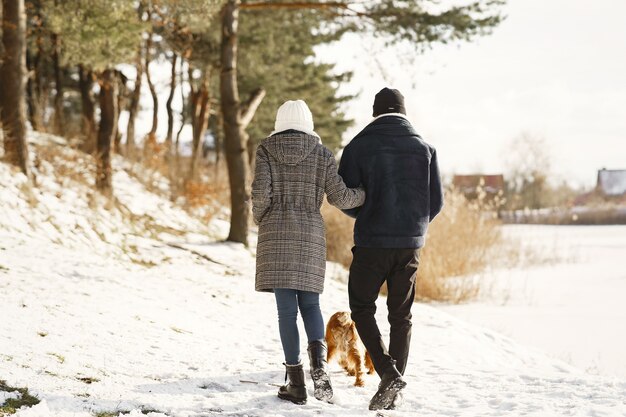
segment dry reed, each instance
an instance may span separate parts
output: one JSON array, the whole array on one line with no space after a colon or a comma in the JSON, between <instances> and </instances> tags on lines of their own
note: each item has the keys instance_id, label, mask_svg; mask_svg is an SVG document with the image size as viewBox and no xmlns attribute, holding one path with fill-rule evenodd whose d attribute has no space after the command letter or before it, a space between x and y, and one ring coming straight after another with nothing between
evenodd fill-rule
<instances>
[{"instance_id":1,"label":"dry reed","mask_svg":"<svg viewBox=\"0 0 626 417\"><path fill-rule=\"evenodd\" d=\"M430 226L426 245L422 250L417 282L416 298L420 300L439 301L458 303L477 297L481 290L482 281L477 278L500 254L500 249L503 239L499 223L495 218L495 212L491 210L493 203L488 203L481 199L471 202L458 192L450 191L446 193L446 203L443 211ZM327 230L328 259L342 264L348 267L352 259L351 248L353 244L353 229L354 221L326 203L322 208Z\"/></svg>"},{"instance_id":2,"label":"dry reed","mask_svg":"<svg viewBox=\"0 0 626 417\"><path fill-rule=\"evenodd\" d=\"M353 234L354 220L341 212L340 210L332 206L325 200L321 210L326 229L327 249L327 258L329 261L336 262L348 267L352 260L352 256L351 249L353 245Z\"/></svg>"},{"instance_id":3,"label":"dry reed","mask_svg":"<svg viewBox=\"0 0 626 417\"><path fill-rule=\"evenodd\" d=\"M495 218L495 212L491 211L489 206L480 199L469 203L461 193L451 191L446 194L446 203L443 211L430 226L426 245L422 250L417 283L417 299L459 303L477 297L481 290L481 280L476 277L483 272L499 258L503 239L499 223Z\"/></svg>"}]
</instances>

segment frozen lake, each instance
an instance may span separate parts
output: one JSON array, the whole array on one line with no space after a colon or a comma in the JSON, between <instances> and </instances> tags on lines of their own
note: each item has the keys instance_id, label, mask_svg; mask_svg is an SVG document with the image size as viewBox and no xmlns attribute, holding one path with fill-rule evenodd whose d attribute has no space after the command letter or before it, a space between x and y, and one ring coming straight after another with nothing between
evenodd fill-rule
<instances>
[{"instance_id":1,"label":"frozen lake","mask_svg":"<svg viewBox=\"0 0 626 417\"><path fill-rule=\"evenodd\" d=\"M535 226L515 225L505 226L507 235L524 240L525 245L535 246L543 254L556 255L558 262L539 266L499 271L487 275L487 281L492 282L494 287L491 294L476 302L463 305L443 305L438 307L467 321L488 327L511 337L521 343L541 349L553 357L564 360L591 373L598 373L603 375L626 377L626 226Z\"/></svg>"}]
</instances>

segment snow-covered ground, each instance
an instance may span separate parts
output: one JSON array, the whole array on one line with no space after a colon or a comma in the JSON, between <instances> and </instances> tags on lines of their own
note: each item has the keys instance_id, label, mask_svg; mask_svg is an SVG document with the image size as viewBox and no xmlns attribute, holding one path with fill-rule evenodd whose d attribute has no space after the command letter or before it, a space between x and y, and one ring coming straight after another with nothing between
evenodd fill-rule
<instances>
[{"instance_id":1,"label":"snow-covered ground","mask_svg":"<svg viewBox=\"0 0 626 417\"><path fill-rule=\"evenodd\" d=\"M548 264L529 268L498 271L487 278L494 284L494 292L484 299L464 305L447 305L440 308L464 320L491 328L524 344L539 348L555 358L560 359L593 373L626 378L626 241L626 226L505 226L507 234L522 241L527 245L536 247L542 256L555 256L557 260Z\"/></svg>"},{"instance_id":2,"label":"snow-covered ground","mask_svg":"<svg viewBox=\"0 0 626 417\"><path fill-rule=\"evenodd\" d=\"M366 407L379 382L375 376L366 376L366 387L353 387L354 380L332 364L332 376L337 396L333 404L321 403L311 397L306 406L296 406L277 399L276 392L284 377L273 296L254 292L254 254L239 245L216 242L223 232L218 219L210 229L146 188L118 168L114 184L121 208L91 208L87 203L90 188L79 183L65 183L42 163L38 169L38 186L30 196L21 176L13 169L0 162L0 379L13 386L26 387L42 401L39 405L18 411L17 416L92 416L99 412L133 411L131 415L172 416L375 416ZM626 378L590 374L486 328L470 324L431 306L419 304L414 307L414 335L405 406L384 416L497 416L501 415L564 416L623 416L626 412ZM322 302L325 316L348 308L344 270L332 264ZM380 323L385 323L384 308L379 309Z\"/></svg>"}]
</instances>

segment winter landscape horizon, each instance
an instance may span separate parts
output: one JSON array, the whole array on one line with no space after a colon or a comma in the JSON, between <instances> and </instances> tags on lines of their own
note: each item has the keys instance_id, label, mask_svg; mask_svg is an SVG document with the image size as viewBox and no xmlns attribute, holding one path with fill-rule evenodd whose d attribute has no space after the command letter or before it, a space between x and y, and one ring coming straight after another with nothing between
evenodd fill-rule
<instances>
[{"instance_id":1,"label":"winter landscape horizon","mask_svg":"<svg viewBox=\"0 0 626 417\"><path fill-rule=\"evenodd\" d=\"M574 0L311 1L219 0L2 0L0 10L0 417L361 417L445 417L523 416L626 417L626 88L626 2ZM334 359L323 365L325 341L316 337L309 357L302 309L298 317L301 365L288 361L275 295L256 291L257 266L281 257L300 256L296 272L323 284L320 330L336 312L350 312L348 281L359 248L354 249L355 221L339 208L362 214L377 191L389 209L378 210L377 241L411 241L401 269L413 271L403 299L386 282L380 290L375 315L385 342L391 337L389 305L412 300L412 330L404 388L374 374L363 374L363 387ZM261 217L292 203L293 218L273 224L275 240L288 242L266 249ZM361 147L360 161L348 145L367 126L371 148ZM396 227L420 212L418 235ZM293 231L310 220L315 232L295 241ZM270 183L299 183L277 199ZM320 371L332 381L332 393L319 394ZM304 161L317 169L275 177ZM263 140L282 125L284 129L269 152ZM343 184L366 171L372 182L355 181L350 191ZM283 392L296 386L308 399L290 397ZM345 336L354 349L364 356L365 347ZM382 245L364 257L382 257ZM268 206L259 218L259 204Z\"/></svg>"}]
</instances>

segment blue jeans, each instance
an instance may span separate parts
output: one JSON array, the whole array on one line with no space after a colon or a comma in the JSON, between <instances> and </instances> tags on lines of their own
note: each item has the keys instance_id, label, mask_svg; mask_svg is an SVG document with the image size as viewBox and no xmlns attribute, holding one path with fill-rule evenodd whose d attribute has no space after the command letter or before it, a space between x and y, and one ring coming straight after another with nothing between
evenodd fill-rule
<instances>
[{"instance_id":1,"label":"blue jeans","mask_svg":"<svg viewBox=\"0 0 626 417\"><path fill-rule=\"evenodd\" d=\"M285 357L286 364L291 365L295 365L300 363L300 344L299 333L297 325L298 308L303 318L306 333L309 343L315 341L324 340L324 323L320 308L318 293L288 289L274 289L278 313L279 323L279 331Z\"/></svg>"}]
</instances>

